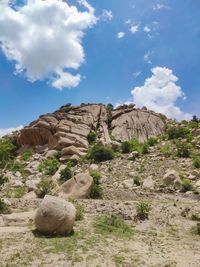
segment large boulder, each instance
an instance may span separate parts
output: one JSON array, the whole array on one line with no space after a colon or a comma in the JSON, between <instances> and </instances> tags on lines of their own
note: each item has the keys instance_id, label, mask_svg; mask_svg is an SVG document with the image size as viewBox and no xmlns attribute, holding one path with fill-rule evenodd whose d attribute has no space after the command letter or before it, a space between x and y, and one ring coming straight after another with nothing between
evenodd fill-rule
<instances>
[{"instance_id":1,"label":"large boulder","mask_svg":"<svg viewBox=\"0 0 200 267\"><path fill-rule=\"evenodd\" d=\"M174 170L170 170L164 175L163 180L164 185L169 186L175 186L176 188L180 187L181 183L181 179L178 173L179 172L177 172Z\"/></svg>"},{"instance_id":2,"label":"large boulder","mask_svg":"<svg viewBox=\"0 0 200 267\"><path fill-rule=\"evenodd\" d=\"M85 173L86 174L82 173L79 174L65 182L61 187L60 191L59 196L66 199L72 198L75 199L83 199L88 198L91 192L93 185L93 179L89 174Z\"/></svg>"},{"instance_id":3,"label":"large boulder","mask_svg":"<svg viewBox=\"0 0 200 267\"><path fill-rule=\"evenodd\" d=\"M75 220L76 210L73 204L63 199L57 197L46 195L42 202L41 203L36 213L35 218L35 225L38 231L44 234L53 235L64 235L68 234L72 232Z\"/></svg>"}]
</instances>

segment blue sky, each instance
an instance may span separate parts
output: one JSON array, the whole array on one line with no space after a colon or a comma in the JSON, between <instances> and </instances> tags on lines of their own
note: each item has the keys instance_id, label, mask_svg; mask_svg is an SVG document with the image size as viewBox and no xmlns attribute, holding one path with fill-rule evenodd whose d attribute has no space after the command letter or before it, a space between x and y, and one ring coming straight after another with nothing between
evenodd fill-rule
<instances>
[{"instance_id":1,"label":"blue sky","mask_svg":"<svg viewBox=\"0 0 200 267\"><path fill-rule=\"evenodd\" d=\"M0 57L0 129L14 127L27 124L42 114L56 110L62 105L69 102L76 105L82 102L113 103L113 104L136 101L139 106L145 105L149 108L165 113L178 118L186 118L194 114L200 115L199 105L200 101L200 77L199 73L200 67L200 1L194 0L167 0L88 0L89 8L85 5L85 0L81 5L72 0L67 2L69 6L77 6L79 13L75 14L76 18L85 11L88 15L87 22L76 22L76 28L79 23L85 23L81 30L84 36L79 37L79 43L85 53L84 60L79 50L78 67L63 68L61 74L57 71L52 68L49 74L33 73L32 63L36 69L40 69L43 60L47 65L55 61L60 64L55 52L50 62L47 54L43 57L45 50L40 51L39 48L47 44L38 37L37 41L41 43L36 51L30 48L28 56L21 61L17 62L16 58L19 52L23 53L22 44L23 40L22 31L25 36L38 21L30 20L30 24L24 25L23 32L19 26L13 34L7 33L12 22L7 13L9 8L14 8L16 16L20 9L16 9L15 5L30 5L23 1L16 2L14 7L9 7L9 4L0 5L0 42L1 46ZM71 51L70 44L66 43L66 48L62 44L62 38L70 38L69 33L75 29L68 27L62 35L52 41L52 46L57 46L66 60L73 55L76 59L76 50ZM16 44L15 57L12 53L14 48L5 48L5 41ZM63 74L66 70L74 76L67 80L63 81ZM15 63L21 63L21 73L16 73ZM39 10L41 0L32 0ZM31 42L26 45L26 51L31 46ZM55 9L59 21L59 9ZM30 53L34 51L34 55L30 58ZM153 90L158 86L159 90ZM150 81L145 80L150 77Z\"/></svg>"}]
</instances>

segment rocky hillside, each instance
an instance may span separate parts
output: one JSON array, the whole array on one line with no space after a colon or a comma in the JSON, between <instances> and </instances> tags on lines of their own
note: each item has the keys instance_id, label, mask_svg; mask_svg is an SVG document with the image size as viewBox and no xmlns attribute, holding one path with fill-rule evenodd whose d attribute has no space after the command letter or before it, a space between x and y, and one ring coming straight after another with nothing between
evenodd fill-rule
<instances>
[{"instance_id":1,"label":"rocky hillside","mask_svg":"<svg viewBox=\"0 0 200 267\"><path fill-rule=\"evenodd\" d=\"M0 266L41 266L112 267L116 266L129 267L187 267L191 266L200 267L200 121L196 118L189 122L184 121L180 123L168 120L158 114L144 109L137 109L133 106L122 106L114 110L110 106L96 105L69 106L68 104L52 114L45 114L15 135L0 139Z\"/></svg>"},{"instance_id":2,"label":"rocky hillside","mask_svg":"<svg viewBox=\"0 0 200 267\"><path fill-rule=\"evenodd\" d=\"M37 120L33 122L22 130L18 138L18 143L20 147L27 146L48 146L49 150L61 150L62 154L62 161L78 159L82 155L84 155L89 145L88 140L88 136L92 131L97 135L97 141L103 144L110 144L114 141L120 141L120 142L136 138L142 142L146 141L149 137L155 137L163 133L164 129L164 123L160 115L146 109L147 108L137 109L132 105L128 106L124 105L114 110L108 108L104 105L100 104L89 104L87 105L83 104L78 107L73 107L69 105L64 106L54 113L43 115ZM65 148L73 146L71 150Z\"/></svg>"}]
</instances>

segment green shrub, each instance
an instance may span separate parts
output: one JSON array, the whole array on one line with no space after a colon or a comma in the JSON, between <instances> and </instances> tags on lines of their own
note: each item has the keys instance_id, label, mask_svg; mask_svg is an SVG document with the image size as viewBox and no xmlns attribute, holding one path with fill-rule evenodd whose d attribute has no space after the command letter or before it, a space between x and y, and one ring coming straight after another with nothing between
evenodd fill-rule
<instances>
[{"instance_id":1,"label":"green shrub","mask_svg":"<svg viewBox=\"0 0 200 267\"><path fill-rule=\"evenodd\" d=\"M11 140L7 138L6 139L2 138L4 139L0 139L0 168L4 168L8 161L12 158L13 158L13 153L16 148L16 147L12 142Z\"/></svg>"},{"instance_id":2,"label":"green shrub","mask_svg":"<svg viewBox=\"0 0 200 267\"><path fill-rule=\"evenodd\" d=\"M177 156L180 157L186 158L190 157L191 153L191 151L192 145L186 142L177 142L176 146L177 148Z\"/></svg>"},{"instance_id":3,"label":"green shrub","mask_svg":"<svg viewBox=\"0 0 200 267\"><path fill-rule=\"evenodd\" d=\"M72 163L70 161L66 164L68 165L64 168L66 169L61 170L60 175L60 180L65 181L70 180L68 179L72 178L72 173L73 175L72 171L71 166L72 168Z\"/></svg>"},{"instance_id":4,"label":"green shrub","mask_svg":"<svg viewBox=\"0 0 200 267\"><path fill-rule=\"evenodd\" d=\"M142 155L150 153L149 152L149 145L147 143L141 144L140 148L141 146L141 150L140 151L142 152L140 152ZM138 152L139 152L139 151L138 150Z\"/></svg>"},{"instance_id":5,"label":"green shrub","mask_svg":"<svg viewBox=\"0 0 200 267\"><path fill-rule=\"evenodd\" d=\"M9 180L9 178L3 175L0 175L0 186L4 185L3 184L8 182Z\"/></svg>"},{"instance_id":6,"label":"green shrub","mask_svg":"<svg viewBox=\"0 0 200 267\"><path fill-rule=\"evenodd\" d=\"M89 159L93 159L96 162L101 162L109 160L112 160L114 157L114 153L111 147L107 146L99 145L101 144L97 144L93 146L88 153L88 157Z\"/></svg>"},{"instance_id":7,"label":"green shrub","mask_svg":"<svg viewBox=\"0 0 200 267\"><path fill-rule=\"evenodd\" d=\"M6 192L6 197L11 198L20 198L24 196L28 191L29 190L25 187L15 187L17 188L10 189L10 190Z\"/></svg>"},{"instance_id":8,"label":"green shrub","mask_svg":"<svg viewBox=\"0 0 200 267\"><path fill-rule=\"evenodd\" d=\"M103 192L103 191L102 187L100 183L101 175L99 172L95 171L91 171L90 174L93 178L93 182L94 182L92 190L90 194L90 197L94 199L98 199L102 198Z\"/></svg>"},{"instance_id":9,"label":"green shrub","mask_svg":"<svg viewBox=\"0 0 200 267\"><path fill-rule=\"evenodd\" d=\"M153 137L150 137L147 142L150 147L151 145L151 147L157 144L158 142L157 138Z\"/></svg>"},{"instance_id":10,"label":"green shrub","mask_svg":"<svg viewBox=\"0 0 200 267\"><path fill-rule=\"evenodd\" d=\"M200 155L195 155L193 158L193 166L196 168L200 168Z\"/></svg>"},{"instance_id":11,"label":"green shrub","mask_svg":"<svg viewBox=\"0 0 200 267\"><path fill-rule=\"evenodd\" d=\"M121 149L122 153L126 154L124 153L130 153L132 151L132 147L130 142L128 141L124 141L121 145Z\"/></svg>"},{"instance_id":12,"label":"green shrub","mask_svg":"<svg viewBox=\"0 0 200 267\"><path fill-rule=\"evenodd\" d=\"M166 158L170 157L172 155L172 151L171 147L167 144L163 146L160 148L160 149L163 154Z\"/></svg>"},{"instance_id":13,"label":"green shrub","mask_svg":"<svg viewBox=\"0 0 200 267\"><path fill-rule=\"evenodd\" d=\"M102 216L98 216L95 221L94 224L95 229L98 234L107 235L114 235L121 238L126 237L131 237L134 233L134 232L130 225L129 225L120 217L116 215L100 215Z\"/></svg>"},{"instance_id":14,"label":"green shrub","mask_svg":"<svg viewBox=\"0 0 200 267\"><path fill-rule=\"evenodd\" d=\"M87 139L89 143L90 144L91 144L95 143L96 139L96 133L92 131L91 130L87 137Z\"/></svg>"},{"instance_id":15,"label":"green shrub","mask_svg":"<svg viewBox=\"0 0 200 267\"><path fill-rule=\"evenodd\" d=\"M139 202L136 207L137 215L136 215L139 220L144 220L148 219L150 208L150 206L148 202L142 201L143 202Z\"/></svg>"},{"instance_id":16,"label":"green shrub","mask_svg":"<svg viewBox=\"0 0 200 267\"><path fill-rule=\"evenodd\" d=\"M181 191L184 192L191 191L193 187L192 182L188 179L183 179L181 185Z\"/></svg>"},{"instance_id":17,"label":"green shrub","mask_svg":"<svg viewBox=\"0 0 200 267\"><path fill-rule=\"evenodd\" d=\"M45 160L39 164L38 169L46 175L51 175L56 174L54 173L58 170L59 166L59 161L56 159L47 159Z\"/></svg>"},{"instance_id":18,"label":"green shrub","mask_svg":"<svg viewBox=\"0 0 200 267\"><path fill-rule=\"evenodd\" d=\"M51 180L49 178L45 178L43 179L42 179L40 183L37 186L37 188L35 192L38 197L40 198L44 198L44 196L48 194L52 194L52 193L55 188L55 183Z\"/></svg>"},{"instance_id":19,"label":"green shrub","mask_svg":"<svg viewBox=\"0 0 200 267\"><path fill-rule=\"evenodd\" d=\"M140 186L141 182L141 178L138 176L134 176L133 179L133 184L138 185L136 186Z\"/></svg>"},{"instance_id":20,"label":"green shrub","mask_svg":"<svg viewBox=\"0 0 200 267\"><path fill-rule=\"evenodd\" d=\"M21 160L25 161L29 160L32 156L33 152L32 153L32 149L28 149L24 150L20 157Z\"/></svg>"},{"instance_id":21,"label":"green shrub","mask_svg":"<svg viewBox=\"0 0 200 267\"><path fill-rule=\"evenodd\" d=\"M200 221L200 216L198 214L194 213L191 215L191 219L194 221Z\"/></svg>"},{"instance_id":22,"label":"green shrub","mask_svg":"<svg viewBox=\"0 0 200 267\"><path fill-rule=\"evenodd\" d=\"M10 213L10 209L6 203L5 203L3 199L0 199L0 214L6 214Z\"/></svg>"},{"instance_id":23,"label":"green shrub","mask_svg":"<svg viewBox=\"0 0 200 267\"><path fill-rule=\"evenodd\" d=\"M108 108L106 109L112 111L114 108L112 104L107 104L106 108Z\"/></svg>"},{"instance_id":24,"label":"green shrub","mask_svg":"<svg viewBox=\"0 0 200 267\"><path fill-rule=\"evenodd\" d=\"M167 130L168 139L170 140L173 139L183 138L187 138L190 133L190 130L186 127L176 126L171 126L173 127L169 127Z\"/></svg>"}]
</instances>

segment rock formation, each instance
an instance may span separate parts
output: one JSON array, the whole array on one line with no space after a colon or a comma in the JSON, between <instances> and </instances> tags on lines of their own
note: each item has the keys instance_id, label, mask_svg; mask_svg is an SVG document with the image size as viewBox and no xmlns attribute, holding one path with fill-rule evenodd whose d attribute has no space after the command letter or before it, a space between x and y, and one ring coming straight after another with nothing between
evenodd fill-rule
<instances>
[{"instance_id":1,"label":"rock formation","mask_svg":"<svg viewBox=\"0 0 200 267\"><path fill-rule=\"evenodd\" d=\"M87 138L89 133L93 131L96 133L98 141L104 144L109 144L114 140L121 142L132 138L136 138L142 142L146 141L149 137L159 135L163 133L164 123L161 118L160 115L145 109L137 109L132 105L123 105L112 111L108 110L105 105L99 104L81 104L81 106L73 107L69 104L52 113L40 116L38 120L34 121L28 126L21 130L18 139L18 143L21 148L25 145L34 146L41 146L48 145L49 150L61 150L63 161L68 160L77 160L80 156L85 154L89 144Z\"/></svg>"}]
</instances>

